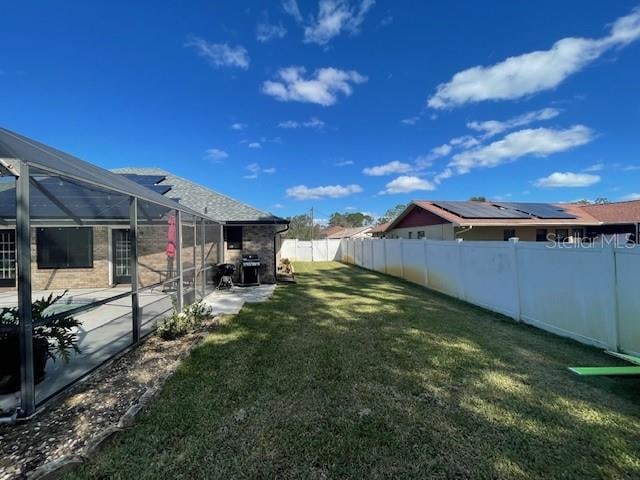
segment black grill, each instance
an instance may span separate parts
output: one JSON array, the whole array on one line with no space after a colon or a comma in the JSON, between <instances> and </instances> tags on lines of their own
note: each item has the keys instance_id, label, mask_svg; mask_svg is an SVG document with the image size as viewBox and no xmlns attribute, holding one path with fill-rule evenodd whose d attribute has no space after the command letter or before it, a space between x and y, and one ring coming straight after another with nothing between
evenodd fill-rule
<instances>
[{"instance_id":1,"label":"black grill","mask_svg":"<svg viewBox=\"0 0 640 480\"><path fill-rule=\"evenodd\" d=\"M261 264L258 254L246 254L242 256L241 265L241 284L246 286L253 285L260 285L260 270Z\"/></svg>"}]
</instances>

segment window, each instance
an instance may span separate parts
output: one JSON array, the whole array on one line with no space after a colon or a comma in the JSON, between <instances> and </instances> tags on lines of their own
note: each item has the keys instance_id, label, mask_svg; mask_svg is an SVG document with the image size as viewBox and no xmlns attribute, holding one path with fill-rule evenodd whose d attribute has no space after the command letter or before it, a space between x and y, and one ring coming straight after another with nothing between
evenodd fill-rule
<instances>
[{"instance_id":1,"label":"window","mask_svg":"<svg viewBox=\"0 0 640 480\"><path fill-rule=\"evenodd\" d=\"M417 236L418 239L424 239L425 235L425 232L423 231L418 231Z\"/></svg>"},{"instance_id":2,"label":"window","mask_svg":"<svg viewBox=\"0 0 640 480\"><path fill-rule=\"evenodd\" d=\"M16 271L15 244L15 230L4 230L0 230L0 287L11 287L15 286Z\"/></svg>"},{"instance_id":3,"label":"window","mask_svg":"<svg viewBox=\"0 0 640 480\"><path fill-rule=\"evenodd\" d=\"M536 241L538 242L542 242L547 241L547 229L536 229Z\"/></svg>"},{"instance_id":4,"label":"window","mask_svg":"<svg viewBox=\"0 0 640 480\"><path fill-rule=\"evenodd\" d=\"M413 233L414 232L408 232L408 238L411 239L412 239Z\"/></svg>"},{"instance_id":5,"label":"window","mask_svg":"<svg viewBox=\"0 0 640 480\"><path fill-rule=\"evenodd\" d=\"M43 269L74 268L93 268L93 232L92 228L82 227L84 228L39 228L37 232L37 260L38 268Z\"/></svg>"},{"instance_id":6,"label":"window","mask_svg":"<svg viewBox=\"0 0 640 480\"><path fill-rule=\"evenodd\" d=\"M232 250L242 250L243 246L243 235L242 226L228 226L224 228L225 235L225 239L227 243L227 249Z\"/></svg>"},{"instance_id":7,"label":"window","mask_svg":"<svg viewBox=\"0 0 640 480\"><path fill-rule=\"evenodd\" d=\"M503 236L504 241L508 241L511 238L516 237L516 233L515 229L504 229Z\"/></svg>"},{"instance_id":8,"label":"window","mask_svg":"<svg viewBox=\"0 0 640 480\"><path fill-rule=\"evenodd\" d=\"M569 235L568 234L568 229L556 229L555 234L556 232L556 241L559 242L563 242L567 240Z\"/></svg>"},{"instance_id":9,"label":"window","mask_svg":"<svg viewBox=\"0 0 640 480\"><path fill-rule=\"evenodd\" d=\"M572 235L574 239L574 240L578 241L583 238L583 229L581 228L573 228L572 231Z\"/></svg>"}]
</instances>

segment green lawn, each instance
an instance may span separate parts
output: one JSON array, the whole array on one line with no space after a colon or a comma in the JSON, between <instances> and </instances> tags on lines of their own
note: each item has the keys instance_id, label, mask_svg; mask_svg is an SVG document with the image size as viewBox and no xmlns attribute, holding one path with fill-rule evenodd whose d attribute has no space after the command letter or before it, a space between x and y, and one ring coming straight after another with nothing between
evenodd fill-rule
<instances>
[{"instance_id":1,"label":"green lawn","mask_svg":"<svg viewBox=\"0 0 640 480\"><path fill-rule=\"evenodd\" d=\"M280 286L272 302L245 307L239 316L231 317L196 350L166 385L160 398L132 429L120 435L96 460L75 474L78 478L366 478L640 478L640 379L579 379L566 370L567 365L605 365L618 363L596 350L554 336L401 281L361 269L336 263L314 264L296 263L298 284Z\"/></svg>"}]
</instances>

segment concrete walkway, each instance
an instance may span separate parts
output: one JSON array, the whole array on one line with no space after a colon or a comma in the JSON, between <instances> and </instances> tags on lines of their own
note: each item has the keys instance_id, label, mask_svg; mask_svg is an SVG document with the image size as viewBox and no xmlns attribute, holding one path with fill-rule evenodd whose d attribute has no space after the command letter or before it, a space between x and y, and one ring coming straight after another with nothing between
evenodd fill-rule
<instances>
[{"instance_id":1,"label":"concrete walkway","mask_svg":"<svg viewBox=\"0 0 640 480\"><path fill-rule=\"evenodd\" d=\"M213 314L235 314L239 313L245 303L259 303L268 301L275 291L276 285L261 285L253 287L243 287L235 286L230 290L215 291L203 299L203 303L209 306L213 309Z\"/></svg>"}]
</instances>

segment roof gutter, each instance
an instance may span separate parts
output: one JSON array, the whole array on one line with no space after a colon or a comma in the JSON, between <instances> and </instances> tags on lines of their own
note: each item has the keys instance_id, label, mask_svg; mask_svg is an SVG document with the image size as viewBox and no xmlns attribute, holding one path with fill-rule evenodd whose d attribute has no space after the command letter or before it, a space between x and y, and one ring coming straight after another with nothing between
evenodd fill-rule
<instances>
[{"instance_id":1,"label":"roof gutter","mask_svg":"<svg viewBox=\"0 0 640 480\"><path fill-rule=\"evenodd\" d=\"M286 225L286 226L287 227L282 230L277 230L274 235L273 241L274 245L274 278L277 284L277 239L278 235L279 235L286 232L290 229L290 225L288 221Z\"/></svg>"}]
</instances>

